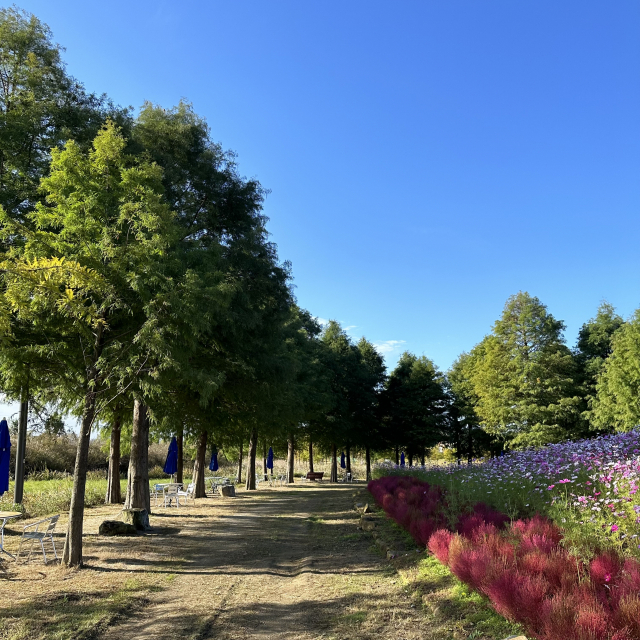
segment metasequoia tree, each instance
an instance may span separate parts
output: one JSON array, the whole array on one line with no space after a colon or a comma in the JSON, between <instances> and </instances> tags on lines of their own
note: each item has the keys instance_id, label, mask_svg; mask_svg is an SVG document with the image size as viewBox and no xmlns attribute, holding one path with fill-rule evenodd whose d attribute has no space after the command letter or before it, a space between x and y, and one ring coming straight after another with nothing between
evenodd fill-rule
<instances>
[{"instance_id":1,"label":"metasequoia tree","mask_svg":"<svg viewBox=\"0 0 640 640\"><path fill-rule=\"evenodd\" d=\"M508 299L501 317L495 324L492 332L472 352L474 365L472 375L473 389L478 400L476 411L486 431L514 447L546 444L564 439L580 429L579 394L575 381L575 364L573 356L564 343L563 334L564 324L553 317L539 300L524 291Z\"/></svg>"},{"instance_id":2,"label":"metasequoia tree","mask_svg":"<svg viewBox=\"0 0 640 640\"><path fill-rule=\"evenodd\" d=\"M611 341L611 353L603 362L597 385L597 395L593 402L593 421L596 428L613 428L617 431L627 431L637 426L640 422L640 406L638 402L640 395L640 370L638 366L640 359L640 310L636 310L632 317L627 322L614 332Z\"/></svg>"},{"instance_id":3,"label":"metasequoia tree","mask_svg":"<svg viewBox=\"0 0 640 640\"><path fill-rule=\"evenodd\" d=\"M424 451L441 441L446 430L447 413L448 407L444 376L426 356L418 357L406 351L401 356L396 367L389 376L382 399L384 420L389 442L398 448L405 448L412 462L415 456L424 456Z\"/></svg>"},{"instance_id":4,"label":"metasequoia tree","mask_svg":"<svg viewBox=\"0 0 640 640\"><path fill-rule=\"evenodd\" d=\"M10 253L6 264L4 299L12 308L17 321L25 318L36 325L55 329L65 346L51 356L53 362L63 359L77 386L66 391L70 395L82 388L82 422L79 436L69 522L63 557L66 565L82 565L82 528L87 458L90 435L100 404L108 400L112 377L119 368L125 369L131 364L127 345L133 345L143 324L144 307L152 296L149 285L156 286L163 282L162 258L174 232L173 216L161 199L161 171L157 166L133 161L124 154L125 142L115 126L109 122L95 139L92 151L86 154L71 140L62 151L53 149L50 175L41 182L47 197L46 204L38 203L34 211L28 214L28 226L3 216L2 229L3 236L20 234L25 240L22 250ZM127 327L128 332L113 334L111 326ZM64 299L60 301L61 277L64 285Z\"/></svg>"}]
</instances>

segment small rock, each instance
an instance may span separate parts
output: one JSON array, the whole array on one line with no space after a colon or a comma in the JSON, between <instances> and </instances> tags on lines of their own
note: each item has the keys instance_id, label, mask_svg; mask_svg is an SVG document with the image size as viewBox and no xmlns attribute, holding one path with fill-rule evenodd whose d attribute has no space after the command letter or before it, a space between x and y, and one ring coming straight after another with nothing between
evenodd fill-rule
<instances>
[{"instance_id":1,"label":"small rock","mask_svg":"<svg viewBox=\"0 0 640 640\"><path fill-rule=\"evenodd\" d=\"M527 640L527 638L526 637L522 635L517 635L519 636L510 636L504 640Z\"/></svg>"},{"instance_id":2,"label":"small rock","mask_svg":"<svg viewBox=\"0 0 640 640\"><path fill-rule=\"evenodd\" d=\"M137 534L137 530L135 526L131 524L119 521L105 520L99 526L99 535L110 536L124 536L135 535Z\"/></svg>"},{"instance_id":3,"label":"small rock","mask_svg":"<svg viewBox=\"0 0 640 640\"><path fill-rule=\"evenodd\" d=\"M372 531L374 530L376 526L375 522L369 520L365 520L361 522L361 527L363 531Z\"/></svg>"},{"instance_id":4,"label":"small rock","mask_svg":"<svg viewBox=\"0 0 640 640\"><path fill-rule=\"evenodd\" d=\"M225 485L220 488L221 494L222 496L229 497L234 497L236 496L235 487L234 485Z\"/></svg>"},{"instance_id":5,"label":"small rock","mask_svg":"<svg viewBox=\"0 0 640 640\"><path fill-rule=\"evenodd\" d=\"M355 506L356 510L360 510L361 509L365 506L364 503L362 503L358 502L360 503L355 503Z\"/></svg>"}]
</instances>

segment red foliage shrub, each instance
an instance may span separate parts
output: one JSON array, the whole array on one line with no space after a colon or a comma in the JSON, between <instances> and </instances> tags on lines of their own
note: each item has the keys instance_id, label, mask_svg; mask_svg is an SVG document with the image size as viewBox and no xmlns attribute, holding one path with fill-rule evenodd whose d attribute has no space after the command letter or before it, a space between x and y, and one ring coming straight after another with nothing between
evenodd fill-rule
<instances>
[{"instance_id":1,"label":"red foliage shrub","mask_svg":"<svg viewBox=\"0 0 640 640\"><path fill-rule=\"evenodd\" d=\"M619 600L618 606L614 614L615 626L622 629L626 629L628 636L635 639L640 638L640 592L633 595L626 595Z\"/></svg>"},{"instance_id":2,"label":"red foliage shrub","mask_svg":"<svg viewBox=\"0 0 640 640\"><path fill-rule=\"evenodd\" d=\"M454 536L451 532L445 529L439 529L429 537L428 546L429 550L442 564L447 565L449 564L449 549L451 541Z\"/></svg>"},{"instance_id":3,"label":"red foliage shrub","mask_svg":"<svg viewBox=\"0 0 640 640\"><path fill-rule=\"evenodd\" d=\"M579 640L605 640L611 636L609 632L611 621L604 608L601 605L589 603L591 604L582 604L578 606L573 635Z\"/></svg>"},{"instance_id":4,"label":"red foliage shrub","mask_svg":"<svg viewBox=\"0 0 640 640\"><path fill-rule=\"evenodd\" d=\"M492 567L493 561L491 555L486 548L471 548L467 547L461 549L460 553L454 555L449 565L451 570L459 579L477 590L481 590L485 582Z\"/></svg>"},{"instance_id":5,"label":"red foliage shrub","mask_svg":"<svg viewBox=\"0 0 640 640\"><path fill-rule=\"evenodd\" d=\"M600 554L586 566L561 546L562 532L552 521L538 515L526 520L516 520L506 527L509 517L482 503L477 503L470 512L459 515L455 534L445 528L446 493L440 488L408 477L386 477L369 483L369 490L388 515L410 532L418 544L425 545L438 560L449 567L454 575L473 588L486 594L497 611L506 617L525 625L529 634L541 640L640 640L640 563L630 559L625 560L612 553Z\"/></svg>"}]
</instances>

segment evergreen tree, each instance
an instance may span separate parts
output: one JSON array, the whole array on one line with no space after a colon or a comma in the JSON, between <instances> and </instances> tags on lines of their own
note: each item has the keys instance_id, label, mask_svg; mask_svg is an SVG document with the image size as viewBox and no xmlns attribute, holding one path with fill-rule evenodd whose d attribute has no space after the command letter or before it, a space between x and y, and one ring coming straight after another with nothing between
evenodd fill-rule
<instances>
[{"instance_id":1,"label":"evergreen tree","mask_svg":"<svg viewBox=\"0 0 640 640\"><path fill-rule=\"evenodd\" d=\"M508 299L501 317L495 324L492 332L472 352L474 364L472 374L473 388L478 400L476 410L486 431L513 447L539 445L563 440L580 431L580 395L574 380L576 372L574 359L563 339L564 324L553 317L539 299L521 292Z\"/></svg>"},{"instance_id":2,"label":"evergreen tree","mask_svg":"<svg viewBox=\"0 0 640 640\"><path fill-rule=\"evenodd\" d=\"M60 393L70 399L75 397L82 406L82 420L78 443L69 524L62 560L69 565L82 565L82 526L89 440L91 431L102 404L109 401L108 391L121 370L140 370L140 362L146 359L136 346L148 319L145 312L159 289L168 284L164 276L165 254L175 232L173 215L161 200L161 171L157 166L133 161L124 154L125 142L115 126L109 122L96 138L92 152L86 154L71 140L63 150L53 150L50 176L42 180L42 188L47 194L46 204L38 203L26 226L4 214L1 220L3 237L19 233L25 238L24 249L13 249L5 262L3 301L11 310L15 324L31 324L47 335L57 335L58 340L39 355L57 365L63 361L68 374L58 382Z\"/></svg>"},{"instance_id":3,"label":"evergreen tree","mask_svg":"<svg viewBox=\"0 0 640 640\"><path fill-rule=\"evenodd\" d=\"M446 379L430 359L424 356L418 357L406 351L401 356L396 367L389 376L383 395L382 408L386 429L388 442L397 448L405 448L411 463L416 455L423 459L427 450L446 438L448 415L448 398L445 387Z\"/></svg>"},{"instance_id":4,"label":"evergreen tree","mask_svg":"<svg viewBox=\"0 0 640 640\"><path fill-rule=\"evenodd\" d=\"M626 431L636 427L640 422L640 340L640 310L637 310L628 322L614 332L611 339L611 353L602 365L597 384L597 395L593 402L593 423L596 428L620 431Z\"/></svg>"},{"instance_id":5,"label":"evergreen tree","mask_svg":"<svg viewBox=\"0 0 640 640\"><path fill-rule=\"evenodd\" d=\"M575 359L577 364L577 382L581 385L583 398L583 402L581 407L586 423L595 429L596 425L590 407L596 395L596 385L606 360L612 354L612 339L614 335L624 324L622 317L615 313L614 307L608 303L604 302L599 307L595 318L582 325L574 352Z\"/></svg>"}]
</instances>

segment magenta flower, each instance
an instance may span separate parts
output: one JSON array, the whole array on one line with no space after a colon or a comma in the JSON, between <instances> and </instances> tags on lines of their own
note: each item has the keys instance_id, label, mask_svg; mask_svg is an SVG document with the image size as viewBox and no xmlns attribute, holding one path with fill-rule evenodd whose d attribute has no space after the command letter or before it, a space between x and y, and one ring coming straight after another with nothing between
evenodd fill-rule
<instances>
[{"instance_id":1,"label":"magenta flower","mask_svg":"<svg viewBox=\"0 0 640 640\"><path fill-rule=\"evenodd\" d=\"M556 486L552 484L553 485L549 485L548 488L548 490L551 490Z\"/></svg>"},{"instance_id":2,"label":"magenta flower","mask_svg":"<svg viewBox=\"0 0 640 640\"><path fill-rule=\"evenodd\" d=\"M617 524L616 526L615 524L611 526L611 532L614 532L618 531L619 528Z\"/></svg>"}]
</instances>

